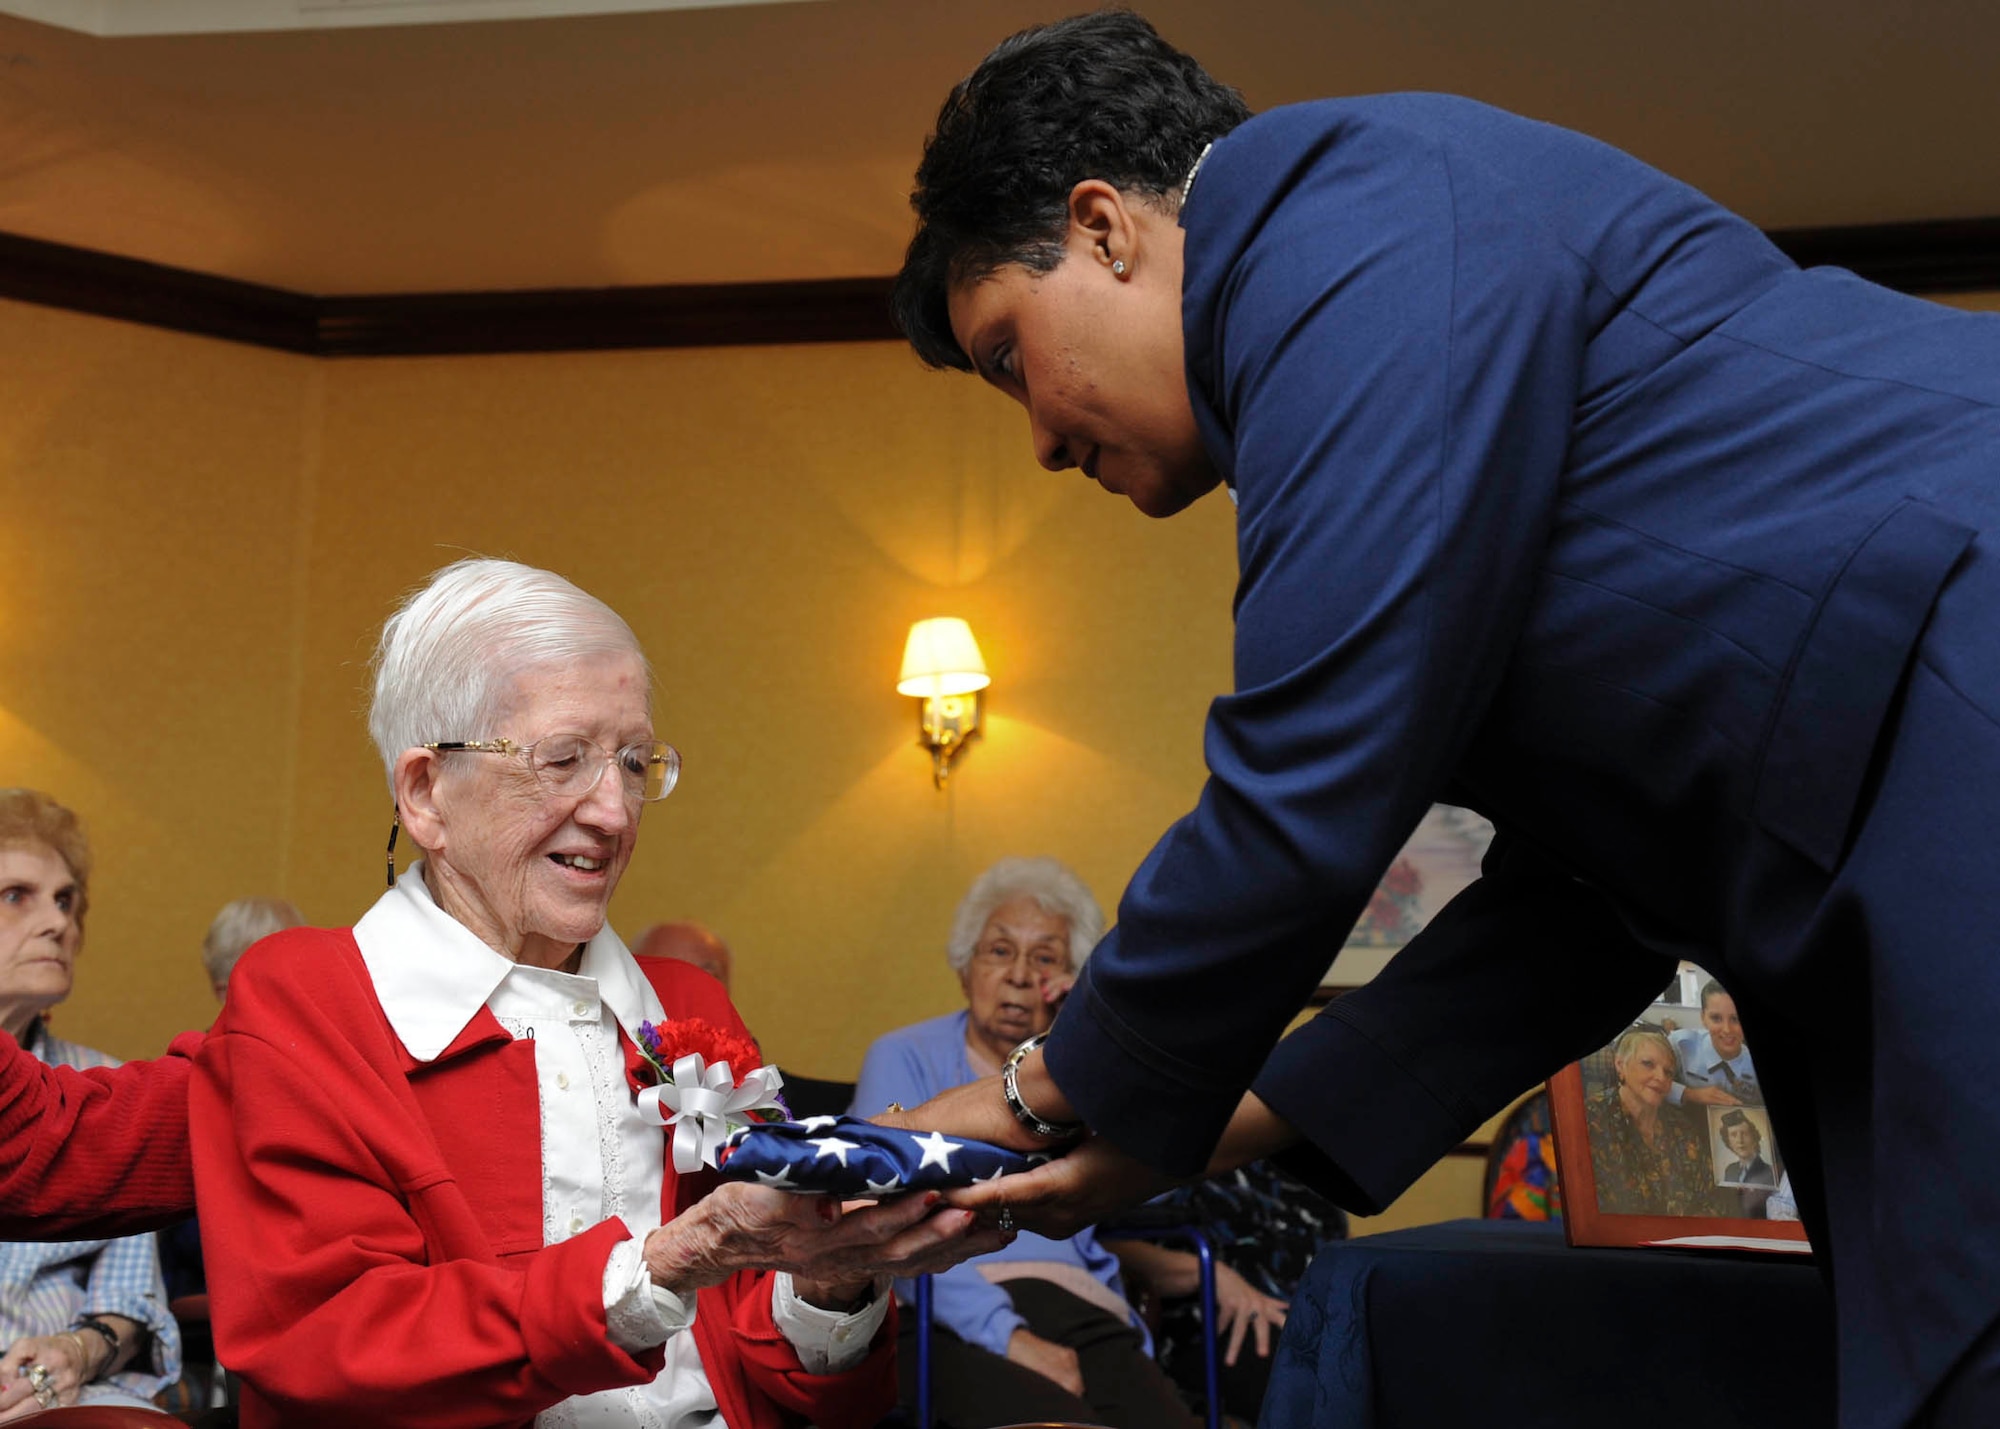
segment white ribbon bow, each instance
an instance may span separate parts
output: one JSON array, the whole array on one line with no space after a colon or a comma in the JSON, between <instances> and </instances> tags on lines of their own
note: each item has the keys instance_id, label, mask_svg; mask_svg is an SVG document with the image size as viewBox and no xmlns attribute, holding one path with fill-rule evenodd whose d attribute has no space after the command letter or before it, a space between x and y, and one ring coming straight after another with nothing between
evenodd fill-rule
<instances>
[{"instance_id":1,"label":"white ribbon bow","mask_svg":"<svg viewBox=\"0 0 2000 1429\"><path fill-rule=\"evenodd\" d=\"M672 1146L674 1170L683 1175L705 1166L716 1168L719 1150L731 1135L752 1123L743 1113L765 1109L784 1110L775 1097L783 1081L777 1068L763 1065L749 1072L738 1086L726 1061L708 1067L701 1053L689 1053L674 1061L670 1082L641 1090L637 1099L638 1112L651 1124L673 1128Z\"/></svg>"}]
</instances>

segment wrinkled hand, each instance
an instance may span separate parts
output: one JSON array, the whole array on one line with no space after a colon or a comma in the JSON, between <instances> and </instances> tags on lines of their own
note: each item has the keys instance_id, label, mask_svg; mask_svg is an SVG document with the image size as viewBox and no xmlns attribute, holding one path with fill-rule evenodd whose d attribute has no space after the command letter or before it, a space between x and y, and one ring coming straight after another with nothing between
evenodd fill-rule
<instances>
[{"instance_id":1,"label":"wrinkled hand","mask_svg":"<svg viewBox=\"0 0 2000 1429\"><path fill-rule=\"evenodd\" d=\"M843 1214L838 1233L819 1247L806 1267L807 1275L868 1274L907 1278L943 1271L970 1258L1003 1249L1014 1240L1014 1233L985 1228L944 1203L938 1192L896 1196Z\"/></svg>"},{"instance_id":2,"label":"wrinkled hand","mask_svg":"<svg viewBox=\"0 0 2000 1429\"><path fill-rule=\"evenodd\" d=\"M1053 1238L1064 1238L1179 1184L1178 1180L1133 1158L1102 1137L1090 1136L1064 1155L1028 1171L947 1191L943 1197L948 1205L976 1210L987 1224L1004 1207L1012 1211L1015 1224Z\"/></svg>"},{"instance_id":3,"label":"wrinkled hand","mask_svg":"<svg viewBox=\"0 0 2000 1429\"><path fill-rule=\"evenodd\" d=\"M1075 1350L1042 1338L1023 1328L1016 1328L1008 1341L1006 1358L1052 1381L1072 1395L1080 1398L1085 1393L1079 1358Z\"/></svg>"},{"instance_id":4,"label":"wrinkled hand","mask_svg":"<svg viewBox=\"0 0 2000 1429\"><path fill-rule=\"evenodd\" d=\"M1273 1332L1283 1330L1289 1303L1266 1295L1253 1286L1239 1273L1218 1259L1215 1265L1218 1334L1228 1333L1223 1362L1234 1367L1246 1336L1252 1337L1257 1357L1269 1358Z\"/></svg>"},{"instance_id":5,"label":"wrinkled hand","mask_svg":"<svg viewBox=\"0 0 2000 1429\"><path fill-rule=\"evenodd\" d=\"M0 1422L36 1414L44 1408L76 1404L81 1388L93 1378L101 1359L77 1333L66 1332L54 1335L26 1337L15 1342L0 1359ZM47 1370L46 1386L56 1394L54 1404L45 1405L37 1400L28 1370L37 1363Z\"/></svg>"},{"instance_id":6,"label":"wrinkled hand","mask_svg":"<svg viewBox=\"0 0 2000 1429\"><path fill-rule=\"evenodd\" d=\"M1011 1241L1011 1235L978 1227L973 1214L940 1206L938 1193L913 1194L849 1208L828 1198L796 1194L731 1182L708 1194L686 1212L647 1235L643 1254L655 1282L680 1293L719 1283L741 1269L783 1269L818 1290L845 1299L877 1276L913 1276L945 1269L966 1258L1000 1249Z\"/></svg>"},{"instance_id":7,"label":"wrinkled hand","mask_svg":"<svg viewBox=\"0 0 2000 1429\"><path fill-rule=\"evenodd\" d=\"M1077 980L1075 973L1042 974L1040 981L1041 996L1044 1004L1058 1011Z\"/></svg>"},{"instance_id":8,"label":"wrinkled hand","mask_svg":"<svg viewBox=\"0 0 2000 1429\"><path fill-rule=\"evenodd\" d=\"M1683 1102L1701 1105L1732 1106L1742 1105L1740 1100L1721 1088L1714 1086L1686 1088L1683 1093Z\"/></svg>"}]
</instances>

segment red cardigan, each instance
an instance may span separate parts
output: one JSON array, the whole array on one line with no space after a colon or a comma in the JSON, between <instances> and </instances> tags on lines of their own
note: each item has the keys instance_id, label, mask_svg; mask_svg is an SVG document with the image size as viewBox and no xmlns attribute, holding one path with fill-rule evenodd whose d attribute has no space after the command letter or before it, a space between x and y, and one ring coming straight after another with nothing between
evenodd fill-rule
<instances>
[{"instance_id":1,"label":"red cardigan","mask_svg":"<svg viewBox=\"0 0 2000 1429\"><path fill-rule=\"evenodd\" d=\"M193 1057L203 1042L199 1032L181 1035L163 1059L89 1071L47 1067L0 1032L0 1240L114 1236L155 1229L185 1218L193 1212L193 1183L187 1135L187 1090Z\"/></svg>"},{"instance_id":2,"label":"red cardigan","mask_svg":"<svg viewBox=\"0 0 2000 1429\"><path fill-rule=\"evenodd\" d=\"M350 931L297 929L261 941L233 971L227 1008L201 1051L189 1099L194 1159L218 1357L243 1378L242 1426L372 1425L449 1429L528 1425L536 1413L569 1396L646 1382L661 1370L663 1351L628 1354L607 1340L601 1276L612 1247L629 1233L615 1218L560 1244L544 1246L538 1098L532 1040L513 1040L485 1008L433 1063L412 1060L389 1025ZM743 1272L700 1294L694 1333L721 1414L731 1429L775 1429L809 1420L825 1429L871 1426L894 1404L893 1311L860 1367L839 1375L808 1375L771 1319L769 1273ZM697 1017L744 1031L720 984L683 962L639 960L670 1018ZM665 1167L662 1219L712 1187L712 1173L682 1179ZM627 1042L628 1072L640 1064Z\"/></svg>"}]
</instances>

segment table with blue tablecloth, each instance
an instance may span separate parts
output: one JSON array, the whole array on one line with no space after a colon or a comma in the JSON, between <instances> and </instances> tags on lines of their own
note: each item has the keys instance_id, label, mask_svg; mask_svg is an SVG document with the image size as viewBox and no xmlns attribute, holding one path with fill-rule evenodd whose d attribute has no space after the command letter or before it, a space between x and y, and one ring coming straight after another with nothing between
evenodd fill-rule
<instances>
[{"instance_id":1,"label":"table with blue tablecloth","mask_svg":"<svg viewBox=\"0 0 2000 1429\"><path fill-rule=\"evenodd\" d=\"M1648 1249L1570 1248L1557 1225L1467 1220L1369 1236L1327 1247L1317 1256L1294 1298L1259 1425L1265 1429L1470 1429L1474 1426L1589 1426L1596 1429L1814 1429L1834 1424L1835 1377L1832 1302L1816 1269L1805 1259Z\"/></svg>"}]
</instances>

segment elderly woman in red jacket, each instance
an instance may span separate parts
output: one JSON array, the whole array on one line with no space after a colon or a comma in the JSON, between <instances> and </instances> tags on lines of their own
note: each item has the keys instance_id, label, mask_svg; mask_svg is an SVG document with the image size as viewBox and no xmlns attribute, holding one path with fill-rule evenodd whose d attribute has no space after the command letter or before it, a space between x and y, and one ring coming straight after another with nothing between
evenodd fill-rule
<instances>
[{"instance_id":1,"label":"elderly woman in red jacket","mask_svg":"<svg viewBox=\"0 0 2000 1429\"><path fill-rule=\"evenodd\" d=\"M699 1022L749 1042L721 984L680 961L634 958L605 922L607 905L633 851L643 807L672 789L679 756L654 736L648 667L628 626L607 607L555 575L501 561L468 560L445 569L396 613L380 636L370 729L388 767L400 825L424 854L351 930L292 930L263 941L234 971L227 1008L200 1055L189 1104L219 1357L244 1380L243 1425L667 1425L682 1429L757 1429L809 1420L825 1429L873 1424L894 1402L890 1305L868 1267L955 1237L976 1251L965 1212L936 1212L916 1197L843 1217L832 1203L675 1171L662 1127L642 1114L641 1026Z\"/></svg>"}]
</instances>

